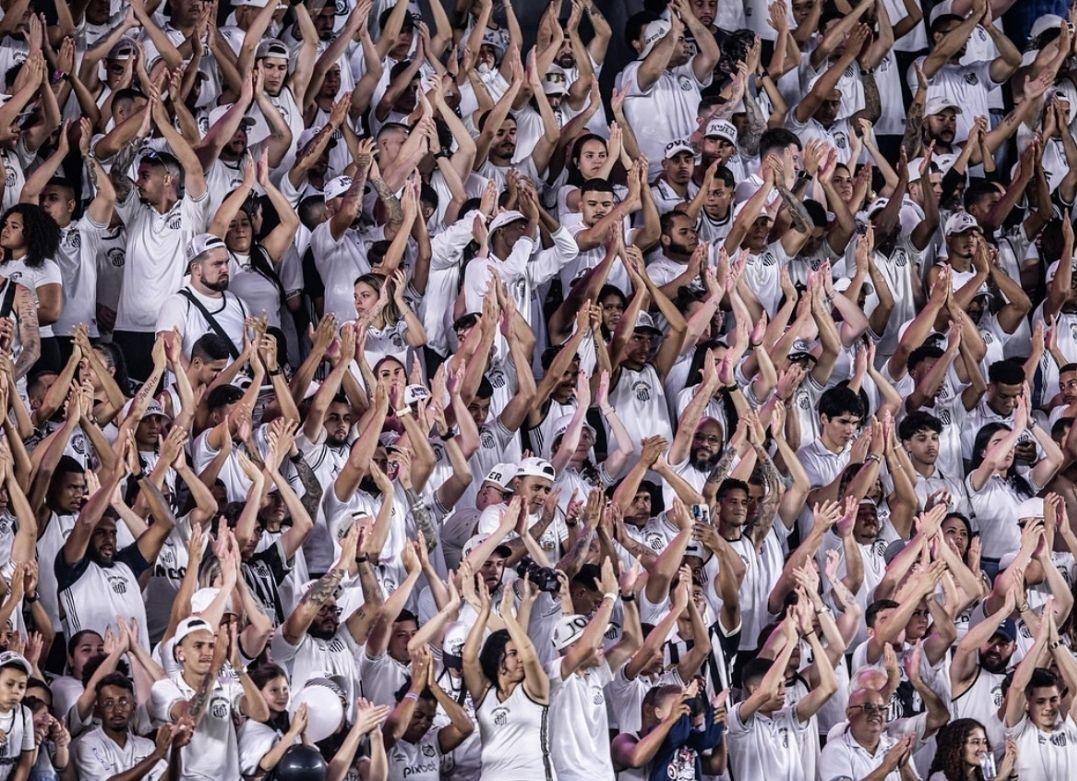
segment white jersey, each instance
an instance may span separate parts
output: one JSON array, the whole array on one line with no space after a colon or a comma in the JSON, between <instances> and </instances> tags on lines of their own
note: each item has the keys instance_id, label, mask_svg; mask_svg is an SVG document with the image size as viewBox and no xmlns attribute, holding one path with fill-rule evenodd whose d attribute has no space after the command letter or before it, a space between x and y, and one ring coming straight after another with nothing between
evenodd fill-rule
<instances>
[{"instance_id":1,"label":"white jersey","mask_svg":"<svg viewBox=\"0 0 1077 781\"><path fill-rule=\"evenodd\" d=\"M953 718L971 718L977 720L985 727L985 731L992 747L1001 751L1005 745L1005 726L998 717L998 712L1003 700L1003 682L1006 675L989 672L978 664L975 678L971 686L961 694L954 696L951 702L951 713Z\"/></svg>"},{"instance_id":2,"label":"white jersey","mask_svg":"<svg viewBox=\"0 0 1077 781\"><path fill-rule=\"evenodd\" d=\"M634 451L638 452L645 437L660 436L672 442L672 427L669 415L669 410L662 382L654 366L648 363L638 370L622 365L615 383L609 390L610 404L618 411L618 415L627 430ZM614 449L616 438L607 424L607 440L610 452Z\"/></svg>"},{"instance_id":3,"label":"white jersey","mask_svg":"<svg viewBox=\"0 0 1077 781\"><path fill-rule=\"evenodd\" d=\"M194 303L182 293L176 293L165 301L157 321L156 332L178 329L182 336L184 353L190 357L194 343L206 333L215 333L208 320ZM244 328L247 311L242 301L234 294L227 291L221 292L219 297L212 297L202 294L186 283L182 288L200 303L228 337L238 353L242 351Z\"/></svg>"},{"instance_id":4,"label":"white jersey","mask_svg":"<svg viewBox=\"0 0 1077 781\"><path fill-rule=\"evenodd\" d=\"M189 744L182 749L182 774L178 781L204 781L239 778L239 761L238 744L234 718L239 715L239 705L244 693L238 682L222 683L219 679L210 693L208 703ZM173 704L180 700L189 700L196 692L184 681L180 672L153 683L149 708L155 724L159 726L171 721L169 713Z\"/></svg>"},{"instance_id":5,"label":"white jersey","mask_svg":"<svg viewBox=\"0 0 1077 781\"><path fill-rule=\"evenodd\" d=\"M87 293L97 289L97 258L102 240L109 226L96 224L87 213L80 219L61 229L59 249L56 258L62 281L62 312L52 327L56 335L71 336L74 328L78 323L86 323L91 337L99 336L96 320L95 298Z\"/></svg>"},{"instance_id":6,"label":"white jersey","mask_svg":"<svg viewBox=\"0 0 1077 781\"><path fill-rule=\"evenodd\" d=\"M807 781L801 760L800 741L804 738L816 739L814 734L808 734L810 722L801 722L796 714L795 706L788 706L770 715L757 712L746 721L740 720L737 707L730 708L728 722L728 744L730 768L735 777L747 779L764 779L768 781Z\"/></svg>"},{"instance_id":7,"label":"white jersey","mask_svg":"<svg viewBox=\"0 0 1077 781\"><path fill-rule=\"evenodd\" d=\"M23 753L35 750L35 740L32 716L30 709L20 704L14 709L5 713L0 711L0 730L4 735L6 739L0 746L0 781L5 781L11 776Z\"/></svg>"},{"instance_id":8,"label":"white jersey","mask_svg":"<svg viewBox=\"0 0 1077 781\"><path fill-rule=\"evenodd\" d=\"M388 781L439 781L442 754L438 736L441 727L432 726L415 744L399 738L387 752L388 764Z\"/></svg>"},{"instance_id":9,"label":"white jersey","mask_svg":"<svg viewBox=\"0 0 1077 781\"><path fill-rule=\"evenodd\" d=\"M1067 715L1051 732L1040 731L1025 715L1017 725L1006 728L1006 736L1015 740L1017 744L1017 759L1014 771L1022 781L1051 781L1074 778L1077 774L1077 724L1071 716Z\"/></svg>"},{"instance_id":10,"label":"white jersey","mask_svg":"<svg viewBox=\"0 0 1077 781\"><path fill-rule=\"evenodd\" d=\"M555 778L550 754L548 714L549 707L536 702L527 695L521 681L503 702L495 687L491 687L476 708L476 716L482 744L482 781L505 781L540 780L551 781Z\"/></svg>"},{"instance_id":11,"label":"white jersey","mask_svg":"<svg viewBox=\"0 0 1077 781\"><path fill-rule=\"evenodd\" d=\"M62 275L59 267L56 262L50 259L45 259L40 266L33 267L26 264L26 257L3 262L0 266L0 273L9 279L26 287L37 303L38 299L38 289L45 286L54 284L62 286ZM43 325L38 329L42 339L53 336L53 325Z\"/></svg>"},{"instance_id":12,"label":"white jersey","mask_svg":"<svg viewBox=\"0 0 1077 781\"><path fill-rule=\"evenodd\" d=\"M609 729L605 706L604 687L614 678L608 664L604 659L598 666L576 672L564 679L561 670L563 659L559 656L546 666L550 681L550 708L551 746L554 766L558 781L601 781L613 778L613 767L608 749Z\"/></svg>"},{"instance_id":13,"label":"white jersey","mask_svg":"<svg viewBox=\"0 0 1077 781\"><path fill-rule=\"evenodd\" d=\"M150 647L147 627L145 607L138 578L149 566L135 543L117 551L111 566L101 566L87 556L70 567L58 556L55 564L59 602L64 614L63 621L66 637L72 637L82 629L92 629L103 634L107 626L111 627L114 634L118 631L117 618L137 621L140 644L148 651Z\"/></svg>"},{"instance_id":14,"label":"white jersey","mask_svg":"<svg viewBox=\"0 0 1077 781\"><path fill-rule=\"evenodd\" d=\"M348 719L354 719L354 704L359 694L359 673L357 657L360 652L348 630L342 626L340 631L328 640L314 637L305 632L297 645L293 645L284 638L282 626L276 629L271 640L271 650L274 661L287 669L290 675L289 684L296 691L300 691L311 678L331 677L342 687L348 703Z\"/></svg>"}]
</instances>

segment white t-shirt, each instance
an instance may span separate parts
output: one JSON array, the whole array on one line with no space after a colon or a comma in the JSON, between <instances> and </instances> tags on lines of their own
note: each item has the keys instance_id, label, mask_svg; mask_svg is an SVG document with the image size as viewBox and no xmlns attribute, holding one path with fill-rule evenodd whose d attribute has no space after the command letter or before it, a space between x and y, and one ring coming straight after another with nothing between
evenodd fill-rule
<instances>
[{"instance_id":1,"label":"white t-shirt","mask_svg":"<svg viewBox=\"0 0 1077 781\"><path fill-rule=\"evenodd\" d=\"M800 740L806 738L810 721L801 722L796 714L795 706L789 706L768 715L756 711L746 722L739 719L737 707L730 707L728 722L728 739L730 769L738 778L765 779L769 781L798 781L804 777L801 762Z\"/></svg>"},{"instance_id":2,"label":"white t-shirt","mask_svg":"<svg viewBox=\"0 0 1077 781\"><path fill-rule=\"evenodd\" d=\"M1043 732L1030 721L1026 715L1016 726L1006 728L1006 736L1015 740L1017 744L1017 759L1014 771L1022 781L1051 781L1074 778L1077 774L1077 724L1069 714L1050 732Z\"/></svg>"},{"instance_id":3,"label":"white t-shirt","mask_svg":"<svg viewBox=\"0 0 1077 781\"><path fill-rule=\"evenodd\" d=\"M324 312L335 315L339 323L356 320L356 312L354 302L354 283L358 277L370 272L365 243L357 230L348 228L338 240L333 238L329 222L327 221L316 227L311 236L310 246L316 267L324 285Z\"/></svg>"},{"instance_id":4,"label":"white t-shirt","mask_svg":"<svg viewBox=\"0 0 1077 781\"><path fill-rule=\"evenodd\" d=\"M6 740L0 747L0 781L4 781L11 776L23 753L33 751L35 747L35 740L33 728L32 714L29 708L20 704L17 708L5 713L0 713L0 731L6 736Z\"/></svg>"},{"instance_id":5,"label":"white t-shirt","mask_svg":"<svg viewBox=\"0 0 1077 781\"><path fill-rule=\"evenodd\" d=\"M226 778L235 779L240 778L238 745L234 717L239 716L239 707L243 694L242 686L235 682L222 683L219 679L210 694L208 703L189 744L182 749L182 781L207 781ZM159 726L171 721L169 714L172 705L179 700L189 700L196 692L184 680L179 672L154 683L151 690L150 712L155 724Z\"/></svg>"},{"instance_id":6,"label":"white t-shirt","mask_svg":"<svg viewBox=\"0 0 1077 781\"><path fill-rule=\"evenodd\" d=\"M561 676L562 660L559 656L546 666L550 681L550 709L551 753L558 781L594 781L613 778L613 767L608 749L609 729L605 704L604 688L614 677L605 659L597 666L575 672L566 679Z\"/></svg>"},{"instance_id":7,"label":"white t-shirt","mask_svg":"<svg viewBox=\"0 0 1077 781\"><path fill-rule=\"evenodd\" d=\"M24 285L29 291L37 303L38 299L38 288L52 284L62 285L62 275L59 267L56 262L50 259L45 259L41 265L37 267L26 266L25 257L0 264L0 275L8 277L11 281ZM53 337L53 325L42 325L39 330L41 338Z\"/></svg>"},{"instance_id":8,"label":"white t-shirt","mask_svg":"<svg viewBox=\"0 0 1077 781\"><path fill-rule=\"evenodd\" d=\"M54 334L70 336L78 323L86 323L91 337L99 336L96 320L95 296L88 294L95 290L98 282L97 273L98 269L97 258L101 245L101 241L109 226L96 224L87 213L82 218L61 229L60 246L55 260L62 278L62 291L63 307L59 317L52 327Z\"/></svg>"},{"instance_id":9,"label":"white t-shirt","mask_svg":"<svg viewBox=\"0 0 1077 781\"><path fill-rule=\"evenodd\" d=\"M121 747L99 726L81 736L74 742L73 758L80 779L106 779L132 769L155 751L155 741L128 732L125 745ZM156 781L163 776L169 764L164 760L160 760L143 778L147 781Z\"/></svg>"},{"instance_id":10,"label":"white t-shirt","mask_svg":"<svg viewBox=\"0 0 1077 781\"><path fill-rule=\"evenodd\" d=\"M156 327L157 333L175 328L182 334L184 353L189 357L195 342L205 334L215 332L202 312L184 294L176 293L166 299L160 311ZM195 297L229 337L238 352L242 350L244 326L247 311L243 303L235 294L224 291L217 297L211 297L198 292L189 283L182 287Z\"/></svg>"},{"instance_id":11,"label":"white t-shirt","mask_svg":"<svg viewBox=\"0 0 1077 781\"><path fill-rule=\"evenodd\" d=\"M167 298L180 289L187 266L185 248L192 237L204 232L208 220L209 192L196 199L186 194L164 214L141 202L133 188L127 199L116 205L117 212L127 227L127 248L122 287L116 321L116 331L153 332L158 322L158 315Z\"/></svg>"}]
</instances>

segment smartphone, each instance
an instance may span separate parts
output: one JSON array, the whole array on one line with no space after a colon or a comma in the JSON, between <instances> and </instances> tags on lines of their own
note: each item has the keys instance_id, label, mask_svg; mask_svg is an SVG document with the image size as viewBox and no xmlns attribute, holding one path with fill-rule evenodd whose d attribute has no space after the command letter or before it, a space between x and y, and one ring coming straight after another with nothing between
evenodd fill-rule
<instances>
[{"instance_id":1,"label":"smartphone","mask_svg":"<svg viewBox=\"0 0 1077 781\"><path fill-rule=\"evenodd\" d=\"M692 521L710 525L710 509L708 505L704 504L693 504L691 508Z\"/></svg>"}]
</instances>

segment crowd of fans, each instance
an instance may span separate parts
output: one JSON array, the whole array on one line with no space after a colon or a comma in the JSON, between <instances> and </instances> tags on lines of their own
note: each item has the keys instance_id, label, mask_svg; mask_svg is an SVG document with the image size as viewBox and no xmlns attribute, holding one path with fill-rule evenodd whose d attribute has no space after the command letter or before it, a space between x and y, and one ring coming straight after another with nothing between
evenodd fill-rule
<instances>
[{"instance_id":1,"label":"crowd of fans","mask_svg":"<svg viewBox=\"0 0 1077 781\"><path fill-rule=\"evenodd\" d=\"M1077 299L1073 219L1077 193L1077 9L1060 0L649 0L625 4L564 0L536 8L507 0L0 0L0 249L0 780L607 781L1059 781L1077 778Z\"/></svg>"}]
</instances>

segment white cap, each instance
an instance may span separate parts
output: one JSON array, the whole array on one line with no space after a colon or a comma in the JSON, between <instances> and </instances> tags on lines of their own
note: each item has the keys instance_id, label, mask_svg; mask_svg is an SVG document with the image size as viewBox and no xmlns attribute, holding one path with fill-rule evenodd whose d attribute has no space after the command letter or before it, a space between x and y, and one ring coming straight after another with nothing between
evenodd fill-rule
<instances>
[{"instance_id":1,"label":"white cap","mask_svg":"<svg viewBox=\"0 0 1077 781\"><path fill-rule=\"evenodd\" d=\"M247 7L264 8L269 4L270 0L232 0L232 8Z\"/></svg>"},{"instance_id":2,"label":"white cap","mask_svg":"<svg viewBox=\"0 0 1077 781\"><path fill-rule=\"evenodd\" d=\"M955 114L961 114L963 109L954 101L945 96L940 94L930 98L926 102L924 111L925 116L929 116L940 113L946 109L950 109L954 110Z\"/></svg>"},{"instance_id":3,"label":"white cap","mask_svg":"<svg viewBox=\"0 0 1077 781\"><path fill-rule=\"evenodd\" d=\"M351 177L347 176L338 176L326 183L323 189L323 198L327 202L346 193L352 187L353 181Z\"/></svg>"},{"instance_id":4,"label":"white cap","mask_svg":"<svg viewBox=\"0 0 1077 781\"><path fill-rule=\"evenodd\" d=\"M165 411L159 401L155 400L151 400L148 404L140 419L140 420L144 420L150 417L158 416L170 421L171 418Z\"/></svg>"},{"instance_id":5,"label":"white cap","mask_svg":"<svg viewBox=\"0 0 1077 781\"><path fill-rule=\"evenodd\" d=\"M704 137L715 137L724 139L732 144L736 145L738 140L738 132L735 126L727 120L714 118L710 120L706 126Z\"/></svg>"},{"instance_id":6,"label":"white cap","mask_svg":"<svg viewBox=\"0 0 1077 781\"><path fill-rule=\"evenodd\" d=\"M663 159L671 159L679 153L686 152L694 156L695 152L688 140L684 139L676 139L666 144L664 152Z\"/></svg>"},{"instance_id":7,"label":"white cap","mask_svg":"<svg viewBox=\"0 0 1077 781\"><path fill-rule=\"evenodd\" d=\"M33 674L32 667L26 658L17 652L11 651L5 651L0 654L0 669L7 667L17 667L25 672L28 676Z\"/></svg>"},{"instance_id":8,"label":"white cap","mask_svg":"<svg viewBox=\"0 0 1077 781\"><path fill-rule=\"evenodd\" d=\"M568 429L574 417L572 414L562 415L554 424L553 435L551 442L564 434ZM583 423L584 427L591 430L594 435L594 427L584 419Z\"/></svg>"},{"instance_id":9,"label":"white cap","mask_svg":"<svg viewBox=\"0 0 1077 781\"><path fill-rule=\"evenodd\" d=\"M850 287L852 280L846 277L837 278L833 283L833 289L838 292L843 292ZM874 288L870 283L866 281L862 283L862 291L871 296L874 292Z\"/></svg>"},{"instance_id":10,"label":"white cap","mask_svg":"<svg viewBox=\"0 0 1077 781\"><path fill-rule=\"evenodd\" d=\"M556 472L552 464L545 459L537 457L530 457L522 460L519 465L515 476L518 478L523 477L534 477L547 479L552 481L556 479Z\"/></svg>"},{"instance_id":11,"label":"white cap","mask_svg":"<svg viewBox=\"0 0 1077 781\"><path fill-rule=\"evenodd\" d=\"M405 387L404 394L404 404L409 406L417 402L430 397L430 392L425 386L416 384L410 384Z\"/></svg>"},{"instance_id":12,"label":"white cap","mask_svg":"<svg viewBox=\"0 0 1077 781\"><path fill-rule=\"evenodd\" d=\"M1025 500L1018 505L1016 509L1016 519L1039 518L1044 517L1044 499L1039 497L1033 497Z\"/></svg>"},{"instance_id":13,"label":"white cap","mask_svg":"<svg viewBox=\"0 0 1077 781\"><path fill-rule=\"evenodd\" d=\"M929 16L929 26L933 24L940 16L947 15L955 15L952 9L952 0L943 0L931 9Z\"/></svg>"},{"instance_id":14,"label":"white cap","mask_svg":"<svg viewBox=\"0 0 1077 781\"><path fill-rule=\"evenodd\" d=\"M515 464L509 463L498 463L484 477L483 482L489 482L494 484L506 492L511 491L511 483L517 474L517 468Z\"/></svg>"},{"instance_id":15,"label":"white cap","mask_svg":"<svg viewBox=\"0 0 1077 781\"><path fill-rule=\"evenodd\" d=\"M920 168L922 159L919 161L910 162L907 164L908 178L908 183L913 183L921 179L921 172Z\"/></svg>"},{"instance_id":16,"label":"white cap","mask_svg":"<svg viewBox=\"0 0 1077 781\"><path fill-rule=\"evenodd\" d=\"M265 38L259 44L256 51L256 61L265 58L273 58L289 60L289 49L281 40L274 38Z\"/></svg>"},{"instance_id":17,"label":"white cap","mask_svg":"<svg viewBox=\"0 0 1077 781\"><path fill-rule=\"evenodd\" d=\"M1047 31L1060 27L1065 21L1062 17L1054 14L1045 14L1038 17L1032 25L1029 34L1029 39L1034 40Z\"/></svg>"},{"instance_id":18,"label":"white cap","mask_svg":"<svg viewBox=\"0 0 1077 781\"><path fill-rule=\"evenodd\" d=\"M214 629L208 621L198 616L191 616L178 623L173 639L174 647L178 647L185 637L200 631L205 631L213 634Z\"/></svg>"},{"instance_id":19,"label":"white cap","mask_svg":"<svg viewBox=\"0 0 1077 781\"><path fill-rule=\"evenodd\" d=\"M204 253L216 248L227 249L226 245L222 239L215 235L207 233L202 233L194 236L188 243L186 247L186 258L188 263L192 262L198 257Z\"/></svg>"},{"instance_id":20,"label":"white cap","mask_svg":"<svg viewBox=\"0 0 1077 781\"><path fill-rule=\"evenodd\" d=\"M528 219L522 212L515 210L505 210L495 216L488 226L488 230L491 234L496 230L506 225L516 221Z\"/></svg>"},{"instance_id":21,"label":"white cap","mask_svg":"<svg viewBox=\"0 0 1077 781\"><path fill-rule=\"evenodd\" d=\"M866 213L869 218L887 206L889 199L884 197L880 197L875 199L869 206L866 211Z\"/></svg>"},{"instance_id":22,"label":"white cap","mask_svg":"<svg viewBox=\"0 0 1077 781\"><path fill-rule=\"evenodd\" d=\"M208 122L209 126L213 126L232 108L232 104L217 106L211 109L208 114ZM241 128L247 128L252 127L255 123L254 118L248 115L244 115L239 126Z\"/></svg>"},{"instance_id":23,"label":"white cap","mask_svg":"<svg viewBox=\"0 0 1077 781\"><path fill-rule=\"evenodd\" d=\"M581 637L589 622L587 617L580 614L569 614L561 617L558 621L552 637L552 643L555 649L559 651L566 649Z\"/></svg>"},{"instance_id":24,"label":"white cap","mask_svg":"<svg viewBox=\"0 0 1077 781\"><path fill-rule=\"evenodd\" d=\"M474 550L487 539L489 535L477 534L469 538L464 544L461 551L462 559L466 559ZM495 552L503 548L502 554L507 557L511 554L511 550L503 542L495 548Z\"/></svg>"},{"instance_id":25,"label":"white cap","mask_svg":"<svg viewBox=\"0 0 1077 781\"><path fill-rule=\"evenodd\" d=\"M643 31L643 47L639 58L646 58L657 43L669 33L671 29L671 23L664 19L658 19L647 24Z\"/></svg>"},{"instance_id":26,"label":"white cap","mask_svg":"<svg viewBox=\"0 0 1077 781\"><path fill-rule=\"evenodd\" d=\"M567 93L567 74L563 69L556 65L550 67L543 79L543 92L548 95L555 94L559 94L563 95Z\"/></svg>"},{"instance_id":27,"label":"white cap","mask_svg":"<svg viewBox=\"0 0 1077 781\"><path fill-rule=\"evenodd\" d=\"M982 229L976 219L971 215L964 211L956 211L948 219L945 225L944 235L947 237L960 234L973 229L980 231L982 234Z\"/></svg>"},{"instance_id":28,"label":"white cap","mask_svg":"<svg viewBox=\"0 0 1077 781\"><path fill-rule=\"evenodd\" d=\"M658 334L663 333L657 326L651 314L645 311L640 311L637 316L636 322L634 326L634 330L648 330Z\"/></svg>"}]
</instances>

